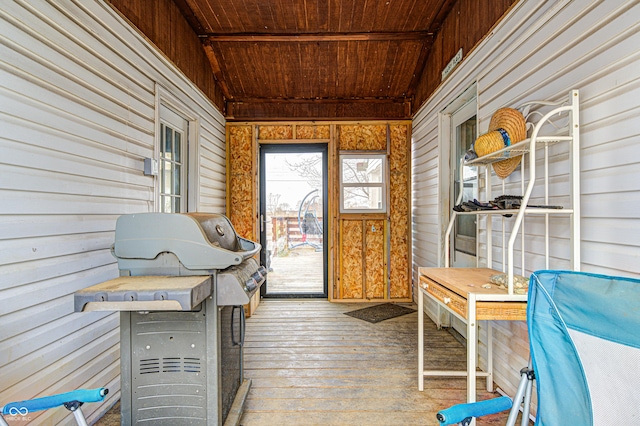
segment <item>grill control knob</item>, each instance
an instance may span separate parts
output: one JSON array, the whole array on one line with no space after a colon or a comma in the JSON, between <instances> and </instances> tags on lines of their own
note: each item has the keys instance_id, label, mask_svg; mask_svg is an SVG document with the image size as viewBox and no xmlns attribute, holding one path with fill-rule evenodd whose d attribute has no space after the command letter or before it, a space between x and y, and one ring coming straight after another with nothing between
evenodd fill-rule
<instances>
[{"instance_id":1,"label":"grill control knob","mask_svg":"<svg viewBox=\"0 0 640 426\"><path fill-rule=\"evenodd\" d=\"M254 278L249 278L245 283L245 287L248 292L252 292L257 286L257 284Z\"/></svg>"}]
</instances>

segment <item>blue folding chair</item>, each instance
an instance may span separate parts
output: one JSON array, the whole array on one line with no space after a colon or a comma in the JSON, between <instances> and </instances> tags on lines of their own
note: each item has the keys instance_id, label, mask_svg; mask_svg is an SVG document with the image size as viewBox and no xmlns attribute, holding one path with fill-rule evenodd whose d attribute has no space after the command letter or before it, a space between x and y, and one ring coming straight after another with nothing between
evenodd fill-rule
<instances>
[{"instance_id":1,"label":"blue folding chair","mask_svg":"<svg viewBox=\"0 0 640 426\"><path fill-rule=\"evenodd\" d=\"M78 425L83 426L88 425L80 407L83 403L103 401L108 392L108 388L99 388L95 389L81 389L69 392L28 400L9 403L2 407L0 413L0 426L9 426L4 416L17 421L29 420L29 413L46 410L57 407L62 405L74 414L75 419Z\"/></svg>"},{"instance_id":2,"label":"blue folding chair","mask_svg":"<svg viewBox=\"0 0 640 426\"><path fill-rule=\"evenodd\" d=\"M535 378L538 401L536 425L547 426L631 425L640 423L640 302L640 279L625 278L569 271L537 271L530 278L527 317L531 359L529 368L523 369L519 388L513 401L506 397L466 404L460 404L441 411L436 415L441 425L458 424L469 424L472 418L511 409L507 425L513 426L522 402L524 401L522 425L527 425L532 384Z\"/></svg>"}]
</instances>

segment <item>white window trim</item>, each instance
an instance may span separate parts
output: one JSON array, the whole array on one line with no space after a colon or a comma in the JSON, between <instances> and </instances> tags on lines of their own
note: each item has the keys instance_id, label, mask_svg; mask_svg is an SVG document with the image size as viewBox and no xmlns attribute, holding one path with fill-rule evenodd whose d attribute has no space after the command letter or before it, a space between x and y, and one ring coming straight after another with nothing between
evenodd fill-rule
<instances>
[{"instance_id":1,"label":"white window trim","mask_svg":"<svg viewBox=\"0 0 640 426\"><path fill-rule=\"evenodd\" d=\"M389 184L387 171L388 167L388 156L384 153L367 153L343 151L339 153L339 181L340 203L339 209L341 214L365 214L388 213L387 193ZM367 159L381 159L381 171L382 181L374 183L343 183L343 174L342 159L346 157L348 158ZM344 187L362 187L381 188L381 197L382 205L380 209L349 209L344 207Z\"/></svg>"},{"instance_id":2,"label":"white window trim","mask_svg":"<svg viewBox=\"0 0 640 426\"><path fill-rule=\"evenodd\" d=\"M161 132L160 107L161 104L169 108L186 119L188 123L187 154L187 170L186 193L187 201L186 206L187 212L194 212L199 211L200 205L200 153L200 120L197 114L183 102L160 84L156 82L155 89L155 120L154 157L159 163L160 155ZM155 179L154 188L154 211L160 211L160 187L161 183L159 174Z\"/></svg>"}]
</instances>

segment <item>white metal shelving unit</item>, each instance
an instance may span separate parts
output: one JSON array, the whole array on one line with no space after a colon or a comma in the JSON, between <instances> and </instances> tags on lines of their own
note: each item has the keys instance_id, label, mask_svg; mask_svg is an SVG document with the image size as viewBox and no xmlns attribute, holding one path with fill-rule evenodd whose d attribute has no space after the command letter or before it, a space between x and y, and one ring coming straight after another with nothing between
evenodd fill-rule
<instances>
[{"instance_id":1,"label":"white metal shelving unit","mask_svg":"<svg viewBox=\"0 0 640 426\"><path fill-rule=\"evenodd\" d=\"M476 401L476 377L486 377L487 391L493 391L493 371L492 328L489 321L487 329L487 372L477 372L477 355L478 322L482 320L525 320L527 294L514 294L513 282L514 268L514 249L517 237L521 233L521 270L525 271L525 250L523 225L524 217L528 215L544 216L545 268L549 270L550 250L550 219L559 215L570 218L571 261L572 269L580 270L580 221L579 130L579 90L571 90L569 97L557 102L529 102L518 107L529 122L534 117L542 117L533 124L528 124L532 129L530 138L483 157L466 162L462 165L484 167L487 200L492 198L492 163L514 156L522 155L520 189L523 195L520 208L511 210L482 210L470 212L453 212L445 234L445 268L419 268L418 303L419 312L423 312L425 296L463 321L467 328L467 371L453 371L424 370L424 316L419 314L418 329L418 389L423 390L425 377L442 376L467 376L467 402ZM451 231L458 215L486 215L486 250L487 268L456 268L449 265ZM569 203L561 209L528 207L535 185L543 186L544 195L535 194L534 200L543 200L543 205L548 206L550 201L550 147L557 144L566 144L568 153L569 161L569 181L568 195ZM502 222L503 271L508 274L508 289L504 290L494 286L488 290L482 287L493 272L492 215L512 215ZM540 135L541 130L546 131L551 128L555 129L552 135ZM502 195L507 188L514 188L511 181L508 186L502 181ZM537 176L536 165L544 170L541 176ZM461 204L463 191L462 187L456 204Z\"/></svg>"},{"instance_id":2,"label":"white metal shelving unit","mask_svg":"<svg viewBox=\"0 0 640 426\"><path fill-rule=\"evenodd\" d=\"M492 163L516 156L523 155L520 187L523 195L520 208L511 210L481 210L470 212L453 212L444 237L445 251L445 267L450 267L450 237L457 215L515 215L509 230L509 224L503 221L503 271L508 274L508 294L513 295L514 255L515 243L526 215L545 216L545 268L549 269L549 221L551 216L570 216L571 260L572 270L580 271L580 178L579 151L580 147L579 132L579 90L572 90L566 99L559 102L536 101L523 104L518 108L529 120L532 115L542 115L535 125L529 124L533 129L529 138L490 154L462 163L465 166L484 167L487 199L491 199ZM549 205L549 148L554 145L563 143L568 145L570 167L569 174L570 178L569 205L560 209L527 207L535 185L544 185L544 205ZM492 268L492 222L489 217L487 221L487 232L486 251L487 267ZM556 122L569 118L559 135L550 136L540 135L541 129L550 125L557 128ZM536 162L540 156L543 163L544 172L540 178L542 182L537 182ZM521 239L523 246L521 252L521 268L524 272L525 259L524 234ZM456 205L461 204L463 191L461 187ZM544 115L539 109L552 107ZM504 248L506 236L508 240ZM463 185L462 177L459 184ZM503 180L503 195L505 185Z\"/></svg>"}]
</instances>

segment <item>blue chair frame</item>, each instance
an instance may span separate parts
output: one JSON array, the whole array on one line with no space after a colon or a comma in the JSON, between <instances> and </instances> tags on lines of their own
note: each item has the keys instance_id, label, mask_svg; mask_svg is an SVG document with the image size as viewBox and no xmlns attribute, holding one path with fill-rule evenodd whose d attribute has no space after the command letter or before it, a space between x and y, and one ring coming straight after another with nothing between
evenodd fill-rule
<instances>
[{"instance_id":1,"label":"blue chair frame","mask_svg":"<svg viewBox=\"0 0 640 426\"><path fill-rule=\"evenodd\" d=\"M74 414L75 419L78 425L83 426L88 425L80 407L85 403L103 401L108 392L108 388L98 388L96 389L81 389L59 394L21 401L14 402L4 405L0 412L0 426L9 426L4 416L12 416L21 419L27 417L29 413L46 410L60 406L63 406Z\"/></svg>"},{"instance_id":2,"label":"blue chair frame","mask_svg":"<svg viewBox=\"0 0 640 426\"><path fill-rule=\"evenodd\" d=\"M437 417L441 425L458 424L468 425L473 418L511 409L507 425L514 425L522 402L524 402L522 425L528 424L529 406L531 400L532 384L535 379L538 401L536 424L542 426L563 425L636 424L640 418L640 380L637 369L640 364L640 279L570 271L537 271L530 277L527 311L527 321L530 349L530 366L521 371L521 381L514 399L506 397L466 404L460 404L438 412Z\"/></svg>"}]
</instances>

